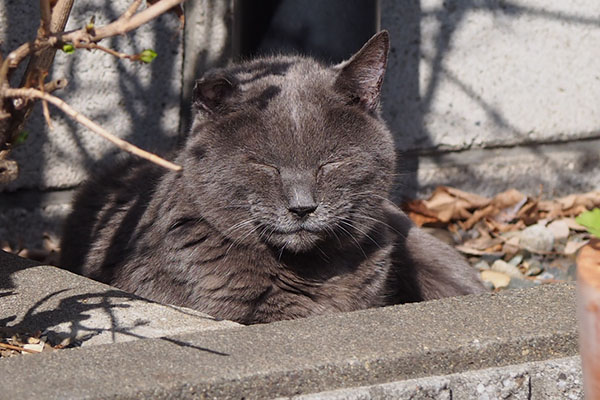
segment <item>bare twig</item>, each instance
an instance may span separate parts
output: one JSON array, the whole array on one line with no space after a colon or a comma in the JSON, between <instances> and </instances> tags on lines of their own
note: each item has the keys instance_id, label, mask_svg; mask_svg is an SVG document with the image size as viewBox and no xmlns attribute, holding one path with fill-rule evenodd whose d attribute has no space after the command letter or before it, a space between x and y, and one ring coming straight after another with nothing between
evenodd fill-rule
<instances>
[{"instance_id":1,"label":"bare twig","mask_svg":"<svg viewBox=\"0 0 600 400\"><path fill-rule=\"evenodd\" d=\"M115 50L99 45L95 43L78 43L74 46L78 48L83 48L93 50L99 50L121 59L129 59L135 61L139 60L139 55L132 55L115 51Z\"/></svg>"},{"instance_id":2,"label":"bare twig","mask_svg":"<svg viewBox=\"0 0 600 400\"><path fill-rule=\"evenodd\" d=\"M44 84L43 91L47 93L51 93L56 90L59 90L65 88L68 84L68 80L64 78L60 78L53 81Z\"/></svg>"},{"instance_id":3,"label":"bare twig","mask_svg":"<svg viewBox=\"0 0 600 400\"><path fill-rule=\"evenodd\" d=\"M94 36L91 41L95 42L107 37L112 36L121 35L135 29L149 21L155 18L174 7L182 3L185 0L160 0L151 6L140 12L134 15L130 18L126 20L120 18L106 26L98 28Z\"/></svg>"},{"instance_id":4,"label":"bare twig","mask_svg":"<svg viewBox=\"0 0 600 400\"><path fill-rule=\"evenodd\" d=\"M28 352L29 353L34 353L36 354L40 352L28 349L27 349L23 347L11 345L10 344L0 343L0 347L5 348L11 350Z\"/></svg>"},{"instance_id":5,"label":"bare twig","mask_svg":"<svg viewBox=\"0 0 600 400\"><path fill-rule=\"evenodd\" d=\"M151 6L127 19L120 18L105 26L93 29L93 34L85 28L68 32L62 32L51 34L47 39L28 42L23 44L9 54L0 68L0 86L6 79L6 73L11 68L16 68L22 60L34 51L54 47L62 43L96 43L105 38L118 35L122 35L137 28L162 14L172 8L184 2L186 0L161 0Z\"/></svg>"},{"instance_id":6,"label":"bare twig","mask_svg":"<svg viewBox=\"0 0 600 400\"><path fill-rule=\"evenodd\" d=\"M128 8L121 16L119 19L129 19L137 10L141 4L143 0L134 0L133 2Z\"/></svg>"},{"instance_id":7,"label":"bare twig","mask_svg":"<svg viewBox=\"0 0 600 400\"><path fill-rule=\"evenodd\" d=\"M42 102L43 114L49 129L53 131L53 125L51 120L47 102L46 100L42 100ZM45 93L44 88L45 88L44 81L47 74L47 72L44 74L39 74L38 77L39 79L38 86L44 94Z\"/></svg>"},{"instance_id":8,"label":"bare twig","mask_svg":"<svg viewBox=\"0 0 600 400\"><path fill-rule=\"evenodd\" d=\"M43 37L48 36L51 32L51 9L50 0L40 0L40 11L41 15L40 30L37 32Z\"/></svg>"},{"instance_id":9,"label":"bare twig","mask_svg":"<svg viewBox=\"0 0 600 400\"><path fill-rule=\"evenodd\" d=\"M166 160L154 154L141 149L133 145L122 139L115 136L71 107L61 99L33 88L22 88L16 89L8 88L3 90L2 94L6 97L17 98L35 98L43 100L53 104L64 112L73 119L99 135L110 141L118 147L133 154L151 161L166 168L176 171L180 171L182 167Z\"/></svg>"},{"instance_id":10,"label":"bare twig","mask_svg":"<svg viewBox=\"0 0 600 400\"><path fill-rule=\"evenodd\" d=\"M48 34L44 36L40 28L36 40L25 44L19 47L19 49L25 49L24 55L26 56L37 50L31 57L19 86L21 87L34 86L39 82L39 76L45 76L53 63L56 49L49 46L37 49L35 43L46 40L55 33L64 31L74 0L52 0L52 4ZM33 102L22 101L19 107L15 106L13 110L10 110L11 116L6 125L0 129L0 148L4 147L6 143L11 143L22 129L33 108ZM9 85L8 80L8 75L10 71L11 60L15 55L14 50L6 58L0 68L0 87ZM44 0L40 0L40 5L44 7ZM42 20L46 21L46 16L43 16ZM51 3L47 0L48 7ZM42 14L46 13L42 8Z\"/></svg>"}]
</instances>

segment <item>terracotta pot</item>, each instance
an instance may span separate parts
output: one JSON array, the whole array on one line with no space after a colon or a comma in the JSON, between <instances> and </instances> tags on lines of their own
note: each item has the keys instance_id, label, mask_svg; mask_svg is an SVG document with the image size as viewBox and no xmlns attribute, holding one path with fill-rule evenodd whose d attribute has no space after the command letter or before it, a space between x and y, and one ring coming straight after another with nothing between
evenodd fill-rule
<instances>
[{"instance_id":1,"label":"terracotta pot","mask_svg":"<svg viewBox=\"0 0 600 400\"><path fill-rule=\"evenodd\" d=\"M577 258L577 290L580 351L582 359L585 399L600 399L600 239L593 239L590 243L581 249Z\"/></svg>"}]
</instances>

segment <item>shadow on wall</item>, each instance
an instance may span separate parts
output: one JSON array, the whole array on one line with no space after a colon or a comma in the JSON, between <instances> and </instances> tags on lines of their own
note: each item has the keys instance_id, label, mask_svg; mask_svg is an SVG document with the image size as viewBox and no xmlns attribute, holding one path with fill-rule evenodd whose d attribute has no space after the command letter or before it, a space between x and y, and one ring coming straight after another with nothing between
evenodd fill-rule
<instances>
[{"instance_id":1,"label":"shadow on wall","mask_svg":"<svg viewBox=\"0 0 600 400\"><path fill-rule=\"evenodd\" d=\"M395 135L399 158L399 199L414 198L420 188L416 173L419 167L419 155L440 153L432 131L426 126L425 119L432 110L433 103L439 95L442 82L449 82L476 105L472 112L483 112L487 119L500 131L510 133L513 137L511 145L502 144L503 138L498 138L498 144L492 144L485 147L501 147L532 143L529 133L515 126L497 105L485 99L481 92L463 81L445 66L445 61L450 53L458 31L468 23L468 15L473 12L489 14L495 23L500 19L516 19L525 17L578 25L600 27L600 18L576 16L561 12L525 6L512 1L488 0L458 0L436 1L409 0L401 2L390 0L382 0L381 27L390 31L391 41L390 66L387 73L383 96L384 116L390 123ZM574 171L566 171L554 161L537 152L536 148L535 144L522 148L540 157L540 162L556 170L556 178L568 183L574 187L578 187ZM467 178L461 177L461 181L481 182L484 177L467 165L461 169ZM450 135L462 135L462 129L458 125ZM501 191L509 182L498 183L497 190ZM426 75L419 68L427 66L427 79L422 78ZM590 136L590 132L581 132L581 137ZM427 12L422 9L424 2L428 5ZM424 26L429 29L422 38ZM589 158L589 154L582 154L582 157ZM435 9L431 4L440 4ZM546 182L550 187L555 182ZM545 184L537 181L533 185ZM424 46L429 50L422 53ZM437 162L437 158L433 156L432 161ZM464 149L469 149L468 143Z\"/></svg>"},{"instance_id":2,"label":"shadow on wall","mask_svg":"<svg viewBox=\"0 0 600 400\"><path fill-rule=\"evenodd\" d=\"M58 51L50 78L66 77L69 81L68 87L56 94L70 103L73 107L119 136L145 149L162 153L169 147L177 134L180 91L178 79L180 72L180 44L183 35L178 30L179 22L174 15L163 15L142 28L145 32L133 31L127 35L106 39L101 43L107 47L133 54L152 48L160 55L149 65L118 59L100 52L79 50L70 56ZM56 108L50 107L51 116L61 128L50 131L46 125L38 103L25 127L30 134L26 143L14 150L13 155L19 162L21 169L20 178L9 186L7 190L32 189L44 190L71 187L77 183L73 177L64 177L69 181L61 182L60 177L49 178L47 173L59 170L52 166L60 163L68 176L77 167L89 171L97 163L102 167L113 162L115 155L122 153L114 145L103 142L98 145L89 140L94 134L66 117ZM39 5L27 2L13 2L5 8L7 24L2 33L6 40L2 47L4 53L25 41L34 37L39 19ZM78 28L94 15L104 24L118 18L129 2L125 1L113 2L99 1L94 3L82 5L75 2L67 28ZM176 121L165 115L170 108L175 108ZM105 98L118 98L117 102L108 102ZM19 84L13 80L13 85Z\"/></svg>"},{"instance_id":3,"label":"shadow on wall","mask_svg":"<svg viewBox=\"0 0 600 400\"><path fill-rule=\"evenodd\" d=\"M181 44L183 37L178 18L172 14L165 14L128 35L105 39L102 45L130 54L138 53L147 48L154 49L159 55L150 65L118 59L102 52L79 50L70 55L57 51L53 69L47 80L63 77L69 79L68 87L55 93L76 109L113 133L144 149L164 155L175 143L178 133L181 90ZM61 212L47 213L43 202L44 192L73 188L92 171L104 169L126 154L111 144L65 116L57 108L50 106L51 117L54 122L54 130L49 130L43 117L41 105L37 103L25 127L29 134L27 141L12 152L12 156L19 162L20 176L16 181L0 188L6 201L13 204L1 212L0 220L9 222L0 227L0 239L41 244L14 221L30 218L39 231L40 239L43 229L56 235L63 216ZM39 3L11 1L0 7L0 49L4 55L25 41L35 37L39 18ZM129 4L129 0L75 2L66 29L78 29L94 15L98 24L104 25L118 18ZM26 61L21 69L13 73L12 85L18 87ZM26 194L28 204L22 204L18 199Z\"/></svg>"}]
</instances>

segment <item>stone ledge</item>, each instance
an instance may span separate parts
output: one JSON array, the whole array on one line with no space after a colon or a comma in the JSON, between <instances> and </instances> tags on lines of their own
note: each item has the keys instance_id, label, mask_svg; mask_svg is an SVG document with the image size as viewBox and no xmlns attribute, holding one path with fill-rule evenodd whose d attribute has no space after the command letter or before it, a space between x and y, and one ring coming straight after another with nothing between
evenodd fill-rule
<instances>
[{"instance_id":1,"label":"stone ledge","mask_svg":"<svg viewBox=\"0 0 600 400\"><path fill-rule=\"evenodd\" d=\"M443 376L435 376L382 384L343 389L306 395L296 396L285 398L291 400L342 400L407 399L423 398L439 400L462 399L515 399L519 400L576 399L583 399L581 363L580 357L568 357L566 358L526 363L504 367L484 369Z\"/></svg>"},{"instance_id":2,"label":"stone ledge","mask_svg":"<svg viewBox=\"0 0 600 400\"><path fill-rule=\"evenodd\" d=\"M190 309L160 304L146 300L106 285L52 266L44 266L0 251L0 327L6 326L19 331L32 333L40 330L53 341L59 341L68 337L85 346L126 341L207 330L235 327L240 325L230 321L218 321L207 315Z\"/></svg>"},{"instance_id":3,"label":"stone ledge","mask_svg":"<svg viewBox=\"0 0 600 400\"><path fill-rule=\"evenodd\" d=\"M261 325L181 334L114 344L71 349L31 356L15 357L0 360L0 376L11 376L11 384L4 388L2 395L11 398L99 398L269 398L305 394L490 368L575 356L578 352L577 343L574 285L559 284L530 289L412 304ZM28 283L42 290L63 290L70 285L66 280L50 289L33 280ZM4 267L3 275L14 284L20 282L19 273ZM50 267L30 267L46 273L58 272ZM85 293L86 286L80 282L77 288L80 294ZM15 303L9 315L18 311ZM3 264L15 263L11 258Z\"/></svg>"}]
</instances>

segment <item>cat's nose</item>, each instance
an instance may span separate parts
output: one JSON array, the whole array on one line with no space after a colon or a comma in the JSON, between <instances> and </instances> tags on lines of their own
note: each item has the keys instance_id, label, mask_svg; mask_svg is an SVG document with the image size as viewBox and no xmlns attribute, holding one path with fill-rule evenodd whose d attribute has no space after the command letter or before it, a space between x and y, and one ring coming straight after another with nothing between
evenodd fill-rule
<instances>
[{"instance_id":1,"label":"cat's nose","mask_svg":"<svg viewBox=\"0 0 600 400\"><path fill-rule=\"evenodd\" d=\"M310 205L297 205L289 206L288 209L290 212L296 215L301 218L313 212L317 209L317 205L316 204L312 204Z\"/></svg>"}]
</instances>

